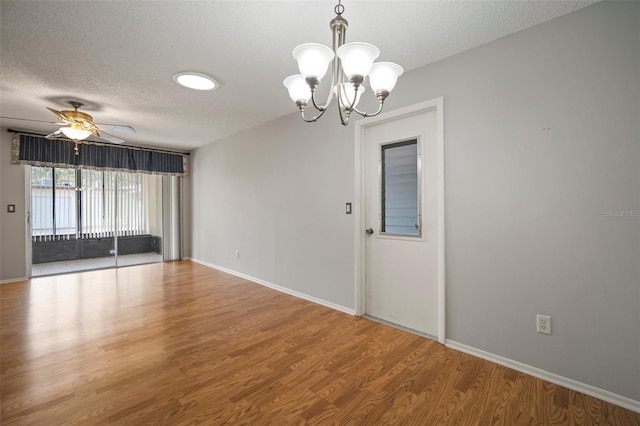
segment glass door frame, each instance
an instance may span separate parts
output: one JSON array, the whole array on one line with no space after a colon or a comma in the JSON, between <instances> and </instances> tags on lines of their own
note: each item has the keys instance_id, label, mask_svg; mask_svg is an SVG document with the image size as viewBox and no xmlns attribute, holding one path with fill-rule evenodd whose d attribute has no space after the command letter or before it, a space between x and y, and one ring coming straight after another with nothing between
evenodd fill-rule
<instances>
[{"instance_id":1,"label":"glass door frame","mask_svg":"<svg viewBox=\"0 0 640 426\"><path fill-rule=\"evenodd\" d=\"M124 235L124 230L120 229L121 223L119 213L121 193L119 172L114 171L107 185L107 171L102 171L103 209L107 209L111 203L113 223L106 226L110 229L113 225L112 232L107 231L113 240L114 260L106 266L91 266L81 270L71 270L67 272L78 272L103 269L118 268L124 266L131 266L131 263L122 264L120 257L120 239ZM147 219L139 219L139 225L152 236L160 238L152 243L160 251L157 263L164 262L164 249L163 244L165 240L164 232L163 195L164 181L159 176L152 186L149 193L141 196L154 201L140 201L147 204L139 208L146 209ZM29 165L25 168L25 203L26 221L25 238L27 242L26 247L26 272L27 278L32 278L34 270L33 257L34 252L32 223L34 215L32 202L33 190L32 175L34 166ZM85 210L81 191L83 185L81 174L82 169L76 168L76 213L76 238L80 239L85 232L83 228L82 219ZM56 167L44 166L52 169L52 190L55 191L56 186ZM149 187L139 179L139 184L138 194ZM113 203L108 202L106 198L110 185L112 189ZM155 224L151 230L148 223L150 214L157 214L153 220ZM156 261L145 260L139 263L156 263ZM55 203L55 195L52 195L52 203ZM35 276L49 275L49 273L43 273ZM72 167L59 167L63 168L74 168ZM51 220L55 221L55 216Z\"/></svg>"}]
</instances>

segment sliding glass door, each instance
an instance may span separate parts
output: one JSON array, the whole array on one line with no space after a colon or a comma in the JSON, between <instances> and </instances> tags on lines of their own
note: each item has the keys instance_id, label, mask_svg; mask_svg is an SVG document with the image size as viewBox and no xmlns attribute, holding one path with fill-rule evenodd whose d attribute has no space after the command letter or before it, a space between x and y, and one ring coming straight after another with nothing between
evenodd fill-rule
<instances>
[{"instance_id":1,"label":"sliding glass door","mask_svg":"<svg viewBox=\"0 0 640 426\"><path fill-rule=\"evenodd\" d=\"M113 174L116 196L115 215L117 256L116 260L118 266L127 266L136 264L158 262L162 261L163 220L162 209L162 177L156 175L122 172L104 172Z\"/></svg>"},{"instance_id":2,"label":"sliding glass door","mask_svg":"<svg viewBox=\"0 0 640 426\"><path fill-rule=\"evenodd\" d=\"M45 167L31 166L31 207L30 211L32 255L32 276L46 275L162 261L162 177L147 174L86 169Z\"/></svg>"}]
</instances>

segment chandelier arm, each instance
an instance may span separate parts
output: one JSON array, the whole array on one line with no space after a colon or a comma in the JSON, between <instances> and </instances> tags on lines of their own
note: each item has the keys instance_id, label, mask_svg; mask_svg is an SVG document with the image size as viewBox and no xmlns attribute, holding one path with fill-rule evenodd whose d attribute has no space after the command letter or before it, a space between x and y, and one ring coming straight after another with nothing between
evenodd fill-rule
<instances>
[{"instance_id":1,"label":"chandelier arm","mask_svg":"<svg viewBox=\"0 0 640 426\"><path fill-rule=\"evenodd\" d=\"M354 111L363 117L371 117L376 116L382 112L384 102L382 99L380 102L379 100L379 105L378 109L375 113L371 113L363 112L354 107L353 110Z\"/></svg>"},{"instance_id":2,"label":"chandelier arm","mask_svg":"<svg viewBox=\"0 0 640 426\"><path fill-rule=\"evenodd\" d=\"M341 63L340 59L336 55L331 66L332 75L329 93L326 101L323 106L318 105L315 96L315 87L313 88L311 97L313 106L319 111L325 111L330 105L334 97L333 88L344 79ZM348 25L347 21L341 17L341 14L344 10L344 6L340 4L336 7L336 18L331 22L330 26L332 30L332 48L333 52L336 52L338 48L344 44L346 40L346 32ZM337 13L339 9L341 13Z\"/></svg>"},{"instance_id":3,"label":"chandelier arm","mask_svg":"<svg viewBox=\"0 0 640 426\"><path fill-rule=\"evenodd\" d=\"M340 59L336 55L332 61L331 70L332 77L328 96L326 102L321 106L317 105L313 90L312 93L312 102L315 108L320 111L324 111L329 107L333 100L334 96L338 98L338 104L340 109L339 97L332 90L344 80L344 76ZM334 53L346 42L346 32L348 25L348 23L341 15L345 8L339 3L335 10L337 16L331 21L330 25L332 32L332 49Z\"/></svg>"},{"instance_id":4,"label":"chandelier arm","mask_svg":"<svg viewBox=\"0 0 640 426\"><path fill-rule=\"evenodd\" d=\"M360 85L355 85L354 88L353 100L350 105L345 109L348 111L352 111L355 109L355 105L357 101L358 97L358 92Z\"/></svg>"},{"instance_id":5,"label":"chandelier arm","mask_svg":"<svg viewBox=\"0 0 640 426\"><path fill-rule=\"evenodd\" d=\"M304 114L304 110L302 107L300 110L302 120L309 123L314 122L315 122L325 113L326 109L322 110L321 110L319 114L311 118L306 118Z\"/></svg>"},{"instance_id":6,"label":"chandelier arm","mask_svg":"<svg viewBox=\"0 0 640 426\"><path fill-rule=\"evenodd\" d=\"M311 98L313 106L319 111L323 111L327 109L330 105L333 99L333 95L331 91L330 92L327 100L325 104L321 106L318 105L316 100L315 97L315 91L312 92L312 96ZM331 87L333 87L333 79Z\"/></svg>"},{"instance_id":7,"label":"chandelier arm","mask_svg":"<svg viewBox=\"0 0 640 426\"><path fill-rule=\"evenodd\" d=\"M324 106L319 106L317 103L315 96L316 91L314 90L313 89L311 98L313 106L319 111L323 112L327 109L331 102L332 98L331 94L330 93L329 98Z\"/></svg>"},{"instance_id":8,"label":"chandelier arm","mask_svg":"<svg viewBox=\"0 0 640 426\"><path fill-rule=\"evenodd\" d=\"M342 104L341 100L343 99L343 93L345 99L348 99L346 93L344 93L344 89L342 85L338 84L336 88L336 96L338 100L339 109L346 112L350 112L354 110L355 105L357 97L357 93L359 86L356 86L354 92L354 96L353 100L351 104L347 106Z\"/></svg>"}]
</instances>

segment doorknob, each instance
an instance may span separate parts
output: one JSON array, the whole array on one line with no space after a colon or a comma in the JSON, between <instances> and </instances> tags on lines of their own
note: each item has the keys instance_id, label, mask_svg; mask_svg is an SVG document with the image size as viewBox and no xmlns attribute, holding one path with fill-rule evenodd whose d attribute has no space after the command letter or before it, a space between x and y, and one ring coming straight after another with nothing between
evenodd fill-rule
<instances>
[{"instance_id":1,"label":"doorknob","mask_svg":"<svg viewBox=\"0 0 640 426\"><path fill-rule=\"evenodd\" d=\"M365 231L367 235L372 235L374 232L372 228L368 228L370 229L366 229L366 231Z\"/></svg>"}]
</instances>

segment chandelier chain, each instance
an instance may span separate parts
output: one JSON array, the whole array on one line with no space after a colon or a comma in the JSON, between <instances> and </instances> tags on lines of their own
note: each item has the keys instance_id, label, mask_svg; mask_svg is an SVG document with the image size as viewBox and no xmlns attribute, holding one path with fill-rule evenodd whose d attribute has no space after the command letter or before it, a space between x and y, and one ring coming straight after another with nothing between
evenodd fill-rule
<instances>
[{"instance_id":1,"label":"chandelier chain","mask_svg":"<svg viewBox=\"0 0 640 426\"><path fill-rule=\"evenodd\" d=\"M334 11L336 14L340 16L344 11L344 7L341 3L341 0L338 0L338 4L335 6Z\"/></svg>"}]
</instances>

